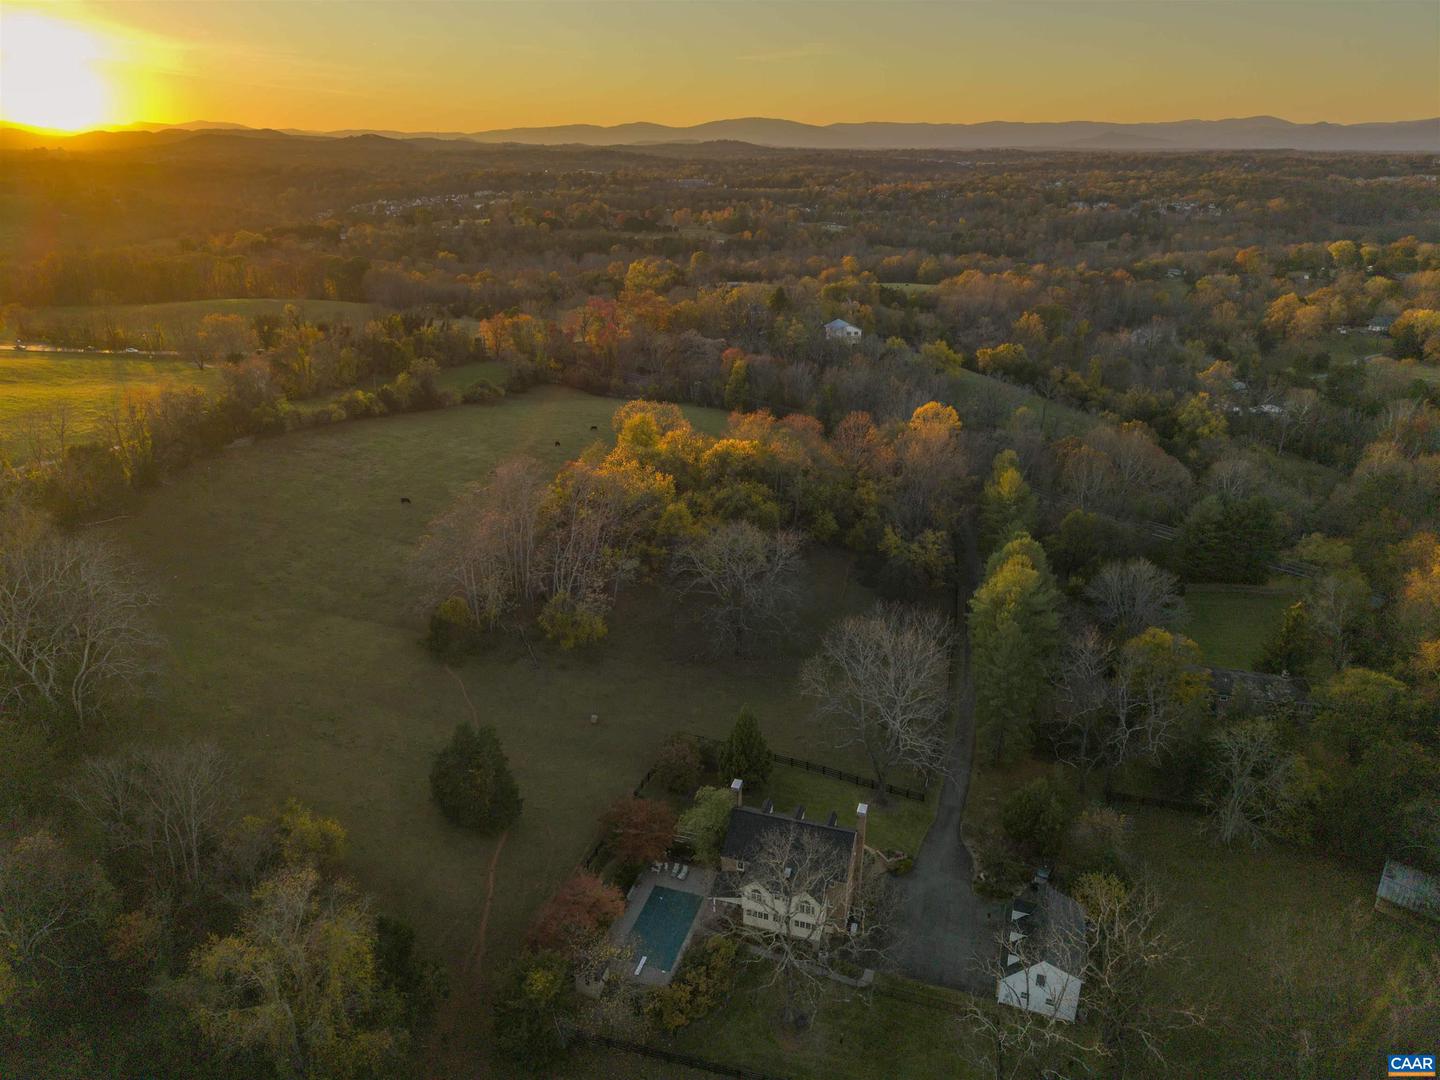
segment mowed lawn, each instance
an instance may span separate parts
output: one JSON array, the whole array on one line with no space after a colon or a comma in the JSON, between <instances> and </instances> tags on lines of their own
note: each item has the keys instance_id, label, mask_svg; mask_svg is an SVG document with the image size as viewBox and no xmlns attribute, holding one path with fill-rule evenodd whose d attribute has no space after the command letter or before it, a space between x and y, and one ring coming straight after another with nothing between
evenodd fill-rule
<instances>
[{"instance_id":1,"label":"mowed lawn","mask_svg":"<svg viewBox=\"0 0 1440 1080\"><path fill-rule=\"evenodd\" d=\"M1184 599L1189 615L1184 632L1197 642L1208 665L1252 671L1261 658L1264 648L1281 626L1285 610L1299 597L1298 587L1288 585L1259 587L1191 585L1186 588Z\"/></svg>"},{"instance_id":2,"label":"mowed lawn","mask_svg":"<svg viewBox=\"0 0 1440 1080\"><path fill-rule=\"evenodd\" d=\"M70 439L84 439L98 433L105 415L129 396L150 396L166 388L197 386L208 389L218 386L220 373L212 367L202 371L191 364L174 358L105 355L79 352L0 351L0 455L22 456L30 453L28 430L35 427L49 434L52 417L64 410Z\"/></svg>"},{"instance_id":3,"label":"mowed lawn","mask_svg":"<svg viewBox=\"0 0 1440 1080\"><path fill-rule=\"evenodd\" d=\"M406 583L405 563L429 519L446 509L458 491L510 454L529 453L555 468L598 438L610 439L609 418L619 402L550 386L509 398L503 404L346 423L263 441L196 465L108 531L147 566L162 596L156 616L171 648L165 688L143 727L148 738L211 738L234 756L249 806L263 808L294 796L341 820L351 835L351 868L380 905L415 924L432 953L459 964L474 952L494 842L448 826L430 800L427 775L433 755L471 710L498 727L525 800L524 814L500 850L485 969L512 953L535 908L575 865L595 838L597 813L639 781L668 733L681 730L724 736L744 703L754 708L777 751L812 752L795 686L795 671L831 618L873 602L850 578L848 559L830 553L813 560L812 603L795 634L754 661L714 661L707 655L668 592L656 585L623 595L603 645L566 655L529 636L536 654L512 640L448 673L418 644L426 625ZM693 410L696 423L717 431L725 419L719 410Z\"/></svg>"}]
</instances>

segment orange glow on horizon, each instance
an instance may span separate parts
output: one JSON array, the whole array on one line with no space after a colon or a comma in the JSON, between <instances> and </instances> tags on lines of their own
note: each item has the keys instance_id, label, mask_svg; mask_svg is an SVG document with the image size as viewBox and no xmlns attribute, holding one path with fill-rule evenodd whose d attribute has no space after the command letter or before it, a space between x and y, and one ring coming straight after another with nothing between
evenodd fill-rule
<instances>
[{"instance_id":1,"label":"orange glow on horizon","mask_svg":"<svg viewBox=\"0 0 1440 1080\"><path fill-rule=\"evenodd\" d=\"M1440 30L1440 5L1423 1L1349 6L1320 0L1263 0L1136 4L1117 0L1033 0L1026 4L940 4L885 0L860 4L815 0L545 3L285 2L174 3L163 0L0 0L0 120L59 133L135 123L232 122L252 126L318 130L476 131L521 126L648 121L678 125L761 115L807 122L1155 121L1277 115L1297 122L1419 119L1440 114L1440 67L1432 48ZM1355 55L1384 55L1384 64L1354 64Z\"/></svg>"}]
</instances>

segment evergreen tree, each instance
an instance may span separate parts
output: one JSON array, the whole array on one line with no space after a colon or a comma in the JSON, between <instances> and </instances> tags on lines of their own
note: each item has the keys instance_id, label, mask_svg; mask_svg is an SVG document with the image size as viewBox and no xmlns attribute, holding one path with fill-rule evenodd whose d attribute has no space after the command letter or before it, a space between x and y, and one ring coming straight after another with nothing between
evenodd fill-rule
<instances>
[{"instance_id":1,"label":"evergreen tree","mask_svg":"<svg viewBox=\"0 0 1440 1080\"><path fill-rule=\"evenodd\" d=\"M971 599L969 621L976 701L976 723L981 744L995 762L1011 759L1029 746L1032 724L1040 708L1059 646L1059 595L1041 547L1024 533L1007 544L989 560L986 577Z\"/></svg>"},{"instance_id":2,"label":"evergreen tree","mask_svg":"<svg viewBox=\"0 0 1440 1080\"><path fill-rule=\"evenodd\" d=\"M1211 581L1262 584L1269 575L1268 565L1276 556L1281 537L1277 516L1269 501L1262 496L1237 499L1212 495L1197 503L1182 527L1179 539L1182 564L1186 578L1193 581Z\"/></svg>"},{"instance_id":3,"label":"evergreen tree","mask_svg":"<svg viewBox=\"0 0 1440 1080\"><path fill-rule=\"evenodd\" d=\"M722 777L742 778L748 786L763 785L768 778L773 764L773 756L764 739L757 718L746 705L741 711L729 737L721 749L719 756L719 763Z\"/></svg>"},{"instance_id":4,"label":"evergreen tree","mask_svg":"<svg viewBox=\"0 0 1440 1080\"><path fill-rule=\"evenodd\" d=\"M509 827L520 815L522 800L494 727L463 723L457 727L449 744L437 754L431 772L432 794L447 817L456 824L486 832L499 832Z\"/></svg>"},{"instance_id":5,"label":"evergreen tree","mask_svg":"<svg viewBox=\"0 0 1440 1080\"><path fill-rule=\"evenodd\" d=\"M1275 674L1299 675L1304 673L1314 657L1315 641L1314 629L1305 602L1301 600L1289 606L1284 613L1281 626L1266 644L1257 667L1260 671Z\"/></svg>"}]
</instances>

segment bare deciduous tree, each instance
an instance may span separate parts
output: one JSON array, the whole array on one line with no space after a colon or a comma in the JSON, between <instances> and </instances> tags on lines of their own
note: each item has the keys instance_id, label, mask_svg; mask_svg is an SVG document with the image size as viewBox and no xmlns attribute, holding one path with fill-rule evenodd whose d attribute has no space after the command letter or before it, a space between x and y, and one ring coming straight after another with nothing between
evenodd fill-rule
<instances>
[{"instance_id":1,"label":"bare deciduous tree","mask_svg":"<svg viewBox=\"0 0 1440 1080\"><path fill-rule=\"evenodd\" d=\"M155 640L144 615L152 600L111 547L95 539L62 535L22 512L0 510L0 705L33 713L48 733L65 724L80 729L102 712L114 694L133 690L150 668L149 660Z\"/></svg>"},{"instance_id":2,"label":"bare deciduous tree","mask_svg":"<svg viewBox=\"0 0 1440 1080\"><path fill-rule=\"evenodd\" d=\"M79 779L71 789L71 798L98 825L111 852L136 852L149 873L173 884L194 887L202 882L233 818L234 796L229 763L212 743L195 743L181 746L138 749L113 757L88 759L82 766Z\"/></svg>"},{"instance_id":3,"label":"bare deciduous tree","mask_svg":"<svg viewBox=\"0 0 1440 1080\"><path fill-rule=\"evenodd\" d=\"M1251 721L1230 726L1212 735L1212 787L1205 798L1212 811L1210 826L1220 841L1227 845L1242 839L1255 847L1273 831L1293 802L1291 782L1295 758L1282 748L1276 727L1267 721Z\"/></svg>"},{"instance_id":4,"label":"bare deciduous tree","mask_svg":"<svg viewBox=\"0 0 1440 1080\"><path fill-rule=\"evenodd\" d=\"M1095 626L1086 626L1064 649L1058 674L1057 747L1062 757L1088 773L1103 763L1110 748L1109 731L1114 721L1115 703L1111 679L1114 651L1107 638Z\"/></svg>"},{"instance_id":5,"label":"bare deciduous tree","mask_svg":"<svg viewBox=\"0 0 1440 1080\"><path fill-rule=\"evenodd\" d=\"M708 601L704 615L717 650L728 650L739 656L758 633L768 628L783 628L799 599L800 553L804 538L793 530L769 534L747 521L730 522L681 547L674 564L685 594L701 596Z\"/></svg>"},{"instance_id":6,"label":"bare deciduous tree","mask_svg":"<svg viewBox=\"0 0 1440 1080\"><path fill-rule=\"evenodd\" d=\"M1130 1075L1135 1068L1144 1068L1148 1075L1165 1069L1164 1047L1168 1036L1177 1029L1204 1024L1202 1007L1177 995L1175 971L1185 963L1182 942L1166 927L1160 895L1144 883L1129 888L1108 875L1083 875L1076 887L1076 896L1086 911L1086 956L1081 1004L1098 1038L1097 1050L1111 1061L1118 1075Z\"/></svg>"},{"instance_id":7,"label":"bare deciduous tree","mask_svg":"<svg viewBox=\"0 0 1440 1080\"><path fill-rule=\"evenodd\" d=\"M816 700L816 716L828 722L829 733L837 747L862 745L871 763L876 782L875 802L884 804L886 776L897 764L935 771L943 766L948 742L944 720L949 702L948 678L952 633L947 621L939 613L891 604L870 615L846 617L826 634L820 652L803 666L800 678L802 692Z\"/></svg>"},{"instance_id":8,"label":"bare deciduous tree","mask_svg":"<svg viewBox=\"0 0 1440 1080\"><path fill-rule=\"evenodd\" d=\"M1174 627L1184 616L1184 606L1178 594L1176 577L1142 557L1106 562L1086 588L1086 594L1102 623L1128 638L1151 626Z\"/></svg>"},{"instance_id":9,"label":"bare deciduous tree","mask_svg":"<svg viewBox=\"0 0 1440 1080\"><path fill-rule=\"evenodd\" d=\"M547 481L539 464L528 458L514 458L499 465L488 482L466 490L452 508L432 523L412 562L412 573L419 586L422 602L427 609L452 596L461 596L477 625L491 627L515 605L533 598L537 586L536 565L541 509Z\"/></svg>"},{"instance_id":10,"label":"bare deciduous tree","mask_svg":"<svg viewBox=\"0 0 1440 1080\"><path fill-rule=\"evenodd\" d=\"M967 1058L994 1080L1028 1080L1032 1077L1050 1075L1064 1076L1063 1066L1070 1060L1097 1057L1096 1048L1086 1029L1042 1012L967 996L958 1018ZM998 985L1007 973L1007 957L1016 957L1025 969L1041 960L1035 945L1025 938L1013 939L1009 925L998 930L993 949L982 965L991 983Z\"/></svg>"},{"instance_id":11,"label":"bare deciduous tree","mask_svg":"<svg viewBox=\"0 0 1440 1080\"><path fill-rule=\"evenodd\" d=\"M796 1029L808 1027L827 989L839 994L845 984L834 977L859 968L877 968L881 960L890 904L888 880L884 873L866 874L863 856L852 869L850 853L826 841L814 830L798 826L768 830L734 882L734 894L745 896L765 917L753 922L736 922L733 933L750 946L749 956L770 966L767 985L781 988L782 1023Z\"/></svg>"}]
</instances>

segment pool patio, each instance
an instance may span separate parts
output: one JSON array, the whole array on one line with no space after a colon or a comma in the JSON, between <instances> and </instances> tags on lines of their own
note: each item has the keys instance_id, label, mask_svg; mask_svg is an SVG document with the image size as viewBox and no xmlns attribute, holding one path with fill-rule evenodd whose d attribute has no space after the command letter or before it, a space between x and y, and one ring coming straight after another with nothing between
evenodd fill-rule
<instances>
[{"instance_id":1,"label":"pool patio","mask_svg":"<svg viewBox=\"0 0 1440 1080\"><path fill-rule=\"evenodd\" d=\"M621 965L624 975L645 986L659 987L667 985L698 928L705 924L711 912L708 901L716 875L716 870L690 864L683 880L679 879L668 869L660 871L647 869L636 882L628 895L625 911L611 928L610 937L615 944L623 945L630 941L638 951L644 946L633 941L636 926L657 888L697 896L701 902L690 920L669 971L663 968L651 958L637 975L634 970L642 955L639 951Z\"/></svg>"}]
</instances>

